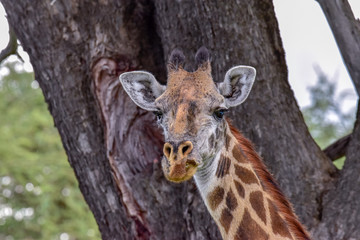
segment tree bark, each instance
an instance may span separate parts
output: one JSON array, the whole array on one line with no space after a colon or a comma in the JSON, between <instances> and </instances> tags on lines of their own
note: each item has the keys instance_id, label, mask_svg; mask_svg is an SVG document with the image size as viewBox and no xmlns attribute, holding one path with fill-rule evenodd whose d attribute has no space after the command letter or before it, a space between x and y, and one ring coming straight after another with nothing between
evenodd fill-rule
<instances>
[{"instance_id":1,"label":"tree bark","mask_svg":"<svg viewBox=\"0 0 360 240\"><path fill-rule=\"evenodd\" d=\"M225 4L214 1L186 0L180 1L123 0L113 1L103 0L98 2L73 0L41 1L21 1L1 0L7 12L9 21L24 48L28 52L38 81L60 134L71 165L78 179L80 188L96 219L103 239L220 239L219 231L208 214L192 180L183 184L168 183L163 177L159 160L161 156L162 140L161 131L157 128L152 114L137 108L123 91L118 80L119 73L140 68L152 72L160 81L165 82L167 56L174 47L180 47L188 58L186 68L190 69L194 67L193 55L200 46L205 45L212 51L213 76L216 81L222 81L226 71L233 65L252 65L258 70L257 80L248 100L241 106L231 111L229 116L240 130L255 143L259 152L292 203L301 220L314 233L323 228L324 193L335 191L333 197L339 200L334 183L339 179L346 180L350 170L345 170L339 175L329 159L318 147L310 136L287 80L287 71L283 49L271 0L229 1ZM357 222L347 222L347 216L340 216L346 222L354 228ZM360 150L349 147L354 154Z\"/></svg>"},{"instance_id":2,"label":"tree bark","mask_svg":"<svg viewBox=\"0 0 360 240\"><path fill-rule=\"evenodd\" d=\"M69 1L42 2L22 1L18 2L6 1L2 2L8 14L8 18L24 48L28 52L38 81L60 134L71 165L79 181L80 188L96 219L103 239L220 239L220 234L205 208L193 183L178 185L169 183L162 175L160 162L162 137L151 113L147 113L136 107L119 86L118 75L126 70L145 69L154 73L161 81L165 82L165 67L160 39L156 34L154 22L154 5L149 1L101 1L97 3L90 1ZM106 94L113 94L109 100ZM110 116L112 122L106 122ZM116 126L115 130L107 128Z\"/></svg>"}]
</instances>

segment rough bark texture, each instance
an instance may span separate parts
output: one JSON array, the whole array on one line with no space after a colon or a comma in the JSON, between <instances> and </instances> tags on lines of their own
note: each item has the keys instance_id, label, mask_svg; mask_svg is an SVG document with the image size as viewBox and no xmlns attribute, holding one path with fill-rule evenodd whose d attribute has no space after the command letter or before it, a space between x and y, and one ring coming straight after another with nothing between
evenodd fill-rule
<instances>
[{"instance_id":1,"label":"rough bark texture","mask_svg":"<svg viewBox=\"0 0 360 240\"><path fill-rule=\"evenodd\" d=\"M153 141L162 142L162 137L154 122L154 116L137 108L119 87L118 76L121 72L137 69L145 69L154 73L160 80L165 81L165 66L163 58L161 42L154 29L154 6L148 1L101 1L97 3L90 1L56 1L51 6L49 1L22 1L18 2L8 1L2 2L7 11L9 20L24 48L29 54L35 73L61 137L70 162L79 181L79 186L97 221L103 239L220 239L220 234L205 208L193 183L179 185L171 184L164 179L159 162L161 147ZM106 122L110 117L112 122ZM109 130L114 130L110 136Z\"/></svg>"},{"instance_id":2,"label":"rough bark texture","mask_svg":"<svg viewBox=\"0 0 360 240\"><path fill-rule=\"evenodd\" d=\"M299 217L312 232L332 238L334 231L319 231L328 227L321 224L325 218L330 222L334 209L324 214L324 202L335 205L334 199L341 201L348 196L339 197L340 185L333 185L336 181L347 184L355 190L357 185L351 182L356 175L351 168L356 166L356 140L350 143L348 154L353 154L342 173L338 175L332 163L313 141L307 129L288 83L284 53L271 0L229 1L224 2L192 0L175 1L125 0L112 1L104 0L98 2L73 0L41 1L22 1L2 0L9 20L24 48L29 54L34 70L62 139L67 154L78 179L80 188L98 223L103 239L220 239L219 232L206 210L192 180L184 184L171 184L164 179L160 167L162 135L154 123L154 117L135 106L123 91L117 79L121 72L137 69L144 69L153 73L160 81L165 82L165 65L169 52L175 47L180 47L188 58L186 68L193 69L193 57L199 46L206 45L212 52L213 77L217 81L222 81L225 73L231 66L239 64L255 66L257 70L257 80L248 100L229 114L235 125L253 142L294 206ZM350 231L355 232L356 222L349 222L347 216L337 216L341 224L348 223ZM360 193L353 193L354 201Z\"/></svg>"}]
</instances>

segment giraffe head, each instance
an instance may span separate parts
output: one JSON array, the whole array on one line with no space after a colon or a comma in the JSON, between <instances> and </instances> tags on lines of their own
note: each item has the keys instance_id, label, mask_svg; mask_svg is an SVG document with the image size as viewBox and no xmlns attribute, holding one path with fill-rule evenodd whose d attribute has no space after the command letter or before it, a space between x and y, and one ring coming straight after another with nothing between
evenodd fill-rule
<instances>
[{"instance_id":1,"label":"giraffe head","mask_svg":"<svg viewBox=\"0 0 360 240\"><path fill-rule=\"evenodd\" d=\"M223 117L225 111L242 103L247 97L255 79L255 69L247 66L236 66L227 71L223 82L215 84L212 78L209 54L206 48L201 47L196 54L197 71L191 72L184 70L183 65L185 57L179 50L174 50L169 58L167 86L161 85L152 74L142 71L127 72L120 75L120 80L125 90L134 102L140 107L156 114L158 124L164 129L165 143L163 149L164 155L162 161L162 165L165 176L168 180L175 182L181 182L189 179L210 159L216 155L224 144L226 138L224 131L226 123Z\"/></svg>"}]
</instances>

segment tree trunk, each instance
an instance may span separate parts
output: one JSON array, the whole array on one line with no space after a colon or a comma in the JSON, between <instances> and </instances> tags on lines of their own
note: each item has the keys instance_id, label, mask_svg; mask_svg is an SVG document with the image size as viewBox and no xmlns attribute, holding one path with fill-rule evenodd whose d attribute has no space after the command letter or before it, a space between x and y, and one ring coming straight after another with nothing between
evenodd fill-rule
<instances>
[{"instance_id":1,"label":"tree trunk","mask_svg":"<svg viewBox=\"0 0 360 240\"><path fill-rule=\"evenodd\" d=\"M359 194L360 178L359 174L360 170L359 152L360 140L360 105L358 102L358 109L355 126L349 142L345 148L347 158L343 169L333 188L332 188L325 194L323 199L322 220L314 235L318 239L358 239L360 235L360 231L358 224L360 221L360 209ZM331 1L317 0L323 10L336 41L343 59L359 97L360 91L360 21L355 19L350 6L347 0ZM340 139L337 143L341 143Z\"/></svg>"},{"instance_id":2,"label":"tree trunk","mask_svg":"<svg viewBox=\"0 0 360 240\"><path fill-rule=\"evenodd\" d=\"M331 197L340 201L339 187L333 184L340 179L356 189L356 185L347 179L355 170L360 171L355 159L360 150L355 147L357 142L352 141L348 151L353 157L339 176L331 162L318 147L310 136L287 80L287 71L282 44L271 0L229 1L223 2L192 0L175 1L127 0L110 1L104 0L98 2L73 0L41 1L21 1L1 0L7 12L9 21L22 45L29 54L36 76L60 134L71 165L78 179L80 188L98 223L103 239L220 239L220 234L208 213L192 181L182 184L174 184L166 181L163 177L159 160L162 153L162 136L151 114L136 107L121 88L118 79L119 74L125 71L143 69L152 72L160 81L165 82L166 70L165 64L169 53L175 47L181 48L187 57L186 69L194 68L193 54L200 46L205 45L212 51L213 76L216 81L222 81L226 70L237 64L254 66L257 70L257 80L248 100L229 114L235 125L255 143L259 152L292 203L301 220L313 233L324 227L320 224L336 210L329 210L329 214L323 215L324 204ZM347 216L337 214L338 219L350 225L354 231L357 222L350 222ZM322 199L326 191L333 194ZM327 236L331 239L333 232L329 232ZM352 195L359 198L358 192Z\"/></svg>"}]
</instances>

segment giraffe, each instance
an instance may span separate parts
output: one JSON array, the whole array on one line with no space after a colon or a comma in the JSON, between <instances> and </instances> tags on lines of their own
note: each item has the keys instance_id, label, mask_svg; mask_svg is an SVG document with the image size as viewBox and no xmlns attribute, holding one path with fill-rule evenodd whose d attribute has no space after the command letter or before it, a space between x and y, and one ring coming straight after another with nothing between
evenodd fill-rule
<instances>
[{"instance_id":1,"label":"giraffe","mask_svg":"<svg viewBox=\"0 0 360 240\"><path fill-rule=\"evenodd\" d=\"M193 177L208 210L215 221L221 233L223 239L252 239L256 240L269 239L310 239L309 235L297 219L290 204L280 190L251 143L225 119L224 115L228 108L241 104L248 96L255 79L256 72L253 67L245 66L236 66L227 71L223 82L215 84L212 78L209 51L203 46L195 55L197 70L191 73L183 69L185 58L182 52L175 49L170 56L168 66L168 80L166 86L160 84L151 73L140 71L127 72L120 75L119 79L123 87L132 100L140 107L146 110L154 112L157 117L157 121L164 131L165 143L163 149L162 167L165 177L170 181L179 183L188 180Z\"/></svg>"}]
</instances>

